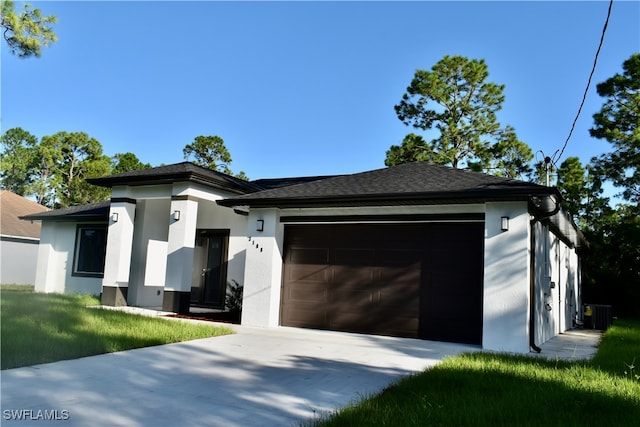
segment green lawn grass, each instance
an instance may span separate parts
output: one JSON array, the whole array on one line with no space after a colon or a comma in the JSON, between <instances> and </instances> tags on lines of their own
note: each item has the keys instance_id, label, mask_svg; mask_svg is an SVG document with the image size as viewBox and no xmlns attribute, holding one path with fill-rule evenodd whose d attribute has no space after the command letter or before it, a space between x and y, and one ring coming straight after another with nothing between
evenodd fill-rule
<instances>
[{"instance_id":1,"label":"green lawn grass","mask_svg":"<svg viewBox=\"0 0 640 427\"><path fill-rule=\"evenodd\" d=\"M0 291L0 369L6 369L75 358L136 348L170 343L233 333L232 329L211 325L195 324L179 321L141 316L118 311L88 308L89 305L99 305L99 299L86 295L69 295L33 293L31 287L6 286L2 285Z\"/></svg>"},{"instance_id":2,"label":"green lawn grass","mask_svg":"<svg viewBox=\"0 0 640 427\"><path fill-rule=\"evenodd\" d=\"M339 411L333 416L314 423L317 427L340 426L603 426L640 426L640 379L636 365L640 364L640 321L619 320L605 335L595 358L588 362L550 361L531 357L486 353L465 354L447 359L440 364L419 374L408 377L378 394Z\"/></svg>"}]
</instances>

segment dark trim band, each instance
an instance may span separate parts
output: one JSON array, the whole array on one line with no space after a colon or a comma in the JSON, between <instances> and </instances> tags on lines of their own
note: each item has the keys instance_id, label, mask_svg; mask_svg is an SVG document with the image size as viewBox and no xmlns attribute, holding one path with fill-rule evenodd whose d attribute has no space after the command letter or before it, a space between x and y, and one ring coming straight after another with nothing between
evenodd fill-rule
<instances>
[{"instance_id":1,"label":"dark trim band","mask_svg":"<svg viewBox=\"0 0 640 427\"><path fill-rule=\"evenodd\" d=\"M190 195L172 195L171 197L171 201L193 201L197 202L201 200L200 198Z\"/></svg>"},{"instance_id":2,"label":"dark trim band","mask_svg":"<svg viewBox=\"0 0 640 427\"><path fill-rule=\"evenodd\" d=\"M163 297L163 311L167 311L172 312L179 314L188 314L189 312L191 296L191 292L175 291L169 290L165 290Z\"/></svg>"},{"instance_id":3,"label":"dark trim band","mask_svg":"<svg viewBox=\"0 0 640 427\"><path fill-rule=\"evenodd\" d=\"M113 197L115 198L111 198L110 202L113 203L122 203L137 204L137 200L135 199L123 197Z\"/></svg>"},{"instance_id":4,"label":"dark trim band","mask_svg":"<svg viewBox=\"0 0 640 427\"><path fill-rule=\"evenodd\" d=\"M40 242L39 238L28 237L12 236L8 236L2 235L4 236L0 236L0 241L19 243L33 244L37 246Z\"/></svg>"},{"instance_id":5,"label":"dark trim band","mask_svg":"<svg viewBox=\"0 0 640 427\"><path fill-rule=\"evenodd\" d=\"M331 222L406 222L453 222L457 221L472 222L483 222L485 219L485 213L453 213L451 214L411 214L405 215L401 214L381 215L358 215L314 216L281 216L280 223Z\"/></svg>"},{"instance_id":6,"label":"dark trim band","mask_svg":"<svg viewBox=\"0 0 640 427\"><path fill-rule=\"evenodd\" d=\"M107 306L113 306L117 307L122 306L127 306L127 299L128 289L127 287L107 286L103 286L102 289L101 304Z\"/></svg>"}]
</instances>

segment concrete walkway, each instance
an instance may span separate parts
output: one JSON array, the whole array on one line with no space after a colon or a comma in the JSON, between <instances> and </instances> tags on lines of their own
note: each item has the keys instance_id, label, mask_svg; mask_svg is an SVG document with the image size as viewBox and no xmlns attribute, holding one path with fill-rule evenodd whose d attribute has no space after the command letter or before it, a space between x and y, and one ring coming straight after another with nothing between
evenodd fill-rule
<instances>
[{"instance_id":1,"label":"concrete walkway","mask_svg":"<svg viewBox=\"0 0 640 427\"><path fill-rule=\"evenodd\" d=\"M589 329L573 329L558 335L545 343L541 347L541 353L532 353L530 354L549 359L576 360L586 360L590 359L596 354L600 340L602 336L602 331Z\"/></svg>"},{"instance_id":2,"label":"concrete walkway","mask_svg":"<svg viewBox=\"0 0 640 427\"><path fill-rule=\"evenodd\" d=\"M181 343L152 347L2 371L1 380L2 426L154 426L225 426L295 426L379 391L402 377L434 365L445 357L468 351L479 351L478 347L429 341L288 328L263 329L235 326L236 334ZM600 337L599 331L575 331L560 335L543 345L542 357L575 359L592 356ZM10 411L18 411L27 421L10 420ZM59 420L43 421L39 417L54 418Z\"/></svg>"}]
</instances>

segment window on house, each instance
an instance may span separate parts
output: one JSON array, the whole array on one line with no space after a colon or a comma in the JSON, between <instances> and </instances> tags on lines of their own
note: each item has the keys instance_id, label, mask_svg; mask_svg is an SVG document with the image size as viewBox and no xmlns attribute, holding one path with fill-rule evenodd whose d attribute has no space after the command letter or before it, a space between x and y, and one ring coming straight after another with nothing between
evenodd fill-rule
<instances>
[{"instance_id":1,"label":"window on house","mask_svg":"<svg viewBox=\"0 0 640 427\"><path fill-rule=\"evenodd\" d=\"M107 225L77 225L76 240L73 269L73 275L80 276L99 277L103 277L104 273L107 233Z\"/></svg>"}]
</instances>

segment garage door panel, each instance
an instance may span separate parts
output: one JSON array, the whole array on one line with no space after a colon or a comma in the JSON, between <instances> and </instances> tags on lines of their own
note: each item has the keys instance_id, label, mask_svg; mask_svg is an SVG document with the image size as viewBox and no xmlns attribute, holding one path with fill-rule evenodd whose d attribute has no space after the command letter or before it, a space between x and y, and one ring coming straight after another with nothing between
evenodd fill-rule
<instances>
[{"instance_id":1,"label":"garage door panel","mask_svg":"<svg viewBox=\"0 0 640 427\"><path fill-rule=\"evenodd\" d=\"M303 284L286 288L287 299L291 301L302 302L314 302L320 304L325 304L327 301L327 289L325 285L322 285L310 283Z\"/></svg>"},{"instance_id":2,"label":"garage door panel","mask_svg":"<svg viewBox=\"0 0 640 427\"><path fill-rule=\"evenodd\" d=\"M375 255L375 251L371 249L341 248L337 248L332 250L329 261L332 265L360 266L371 266Z\"/></svg>"},{"instance_id":3,"label":"garage door panel","mask_svg":"<svg viewBox=\"0 0 640 427\"><path fill-rule=\"evenodd\" d=\"M328 261L328 250L325 248L312 248L290 247L288 251L289 261L294 264L305 264L326 265Z\"/></svg>"},{"instance_id":4,"label":"garage door panel","mask_svg":"<svg viewBox=\"0 0 640 427\"><path fill-rule=\"evenodd\" d=\"M419 334L417 334L419 323L417 317L407 317L399 316L397 317L390 318L380 324L378 328L381 334L386 335L404 337L417 338Z\"/></svg>"},{"instance_id":5,"label":"garage door panel","mask_svg":"<svg viewBox=\"0 0 640 427\"><path fill-rule=\"evenodd\" d=\"M330 289L355 288L360 288L369 289L374 280L374 270L372 267L340 266L332 266L331 281Z\"/></svg>"},{"instance_id":6,"label":"garage door panel","mask_svg":"<svg viewBox=\"0 0 640 427\"><path fill-rule=\"evenodd\" d=\"M380 285L382 287L388 286L393 288L406 284L418 288L420 285L421 272L419 263L414 264L409 264L404 267L393 267L379 268L376 273L376 280Z\"/></svg>"},{"instance_id":7,"label":"garage door panel","mask_svg":"<svg viewBox=\"0 0 640 427\"><path fill-rule=\"evenodd\" d=\"M308 304L298 302L295 307L289 307L287 310L283 311L283 323L288 326L324 329L326 324L326 314L324 308L318 309L318 304Z\"/></svg>"},{"instance_id":8,"label":"garage door panel","mask_svg":"<svg viewBox=\"0 0 640 427\"><path fill-rule=\"evenodd\" d=\"M421 317L420 336L425 339L440 340L474 344L480 344L482 337L482 295L483 273L484 227L483 223L472 223L462 226L455 224L440 224L430 230L429 238L432 243L426 249L424 272L424 282L421 292Z\"/></svg>"},{"instance_id":9,"label":"garage door panel","mask_svg":"<svg viewBox=\"0 0 640 427\"><path fill-rule=\"evenodd\" d=\"M369 332L374 325L370 324L370 320L362 313L356 312L333 312L328 319L328 325L329 329L346 331L351 332Z\"/></svg>"},{"instance_id":10,"label":"garage door panel","mask_svg":"<svg viewBox=\"0 0 640 427\"><path fill-rule=\"evenodd\" d=\"M379 266L405 268L410 267L417 263L421 262L423 255L423 251L398 249L394 250L385 249L381 249L376 252L375 264Z\"/></svg>"},{"instance_id":11,"label":"garage door panel","mask_svg":"<svg viewBox=\"0 0 640 427\"><path fill-rule=\"evenodd\" d=\"M330 318L329 322L328 329L360 333L367 333L396 336L409 337L417 337L418 321L416 318L402 317L389 317L382 319L372 316L365 316L360 313L341 313L334 313Z\"/></svg>"},{"instance_id":12,"label":"garage door panel","mask_svg":"<svg viewBox=\"0 0 640 427\"><path fill-rule=\"evenodd\" d=\"M478 344L476 333L473 328L469 328L468 321L463 318L453 316L445 316L441 317L435 316L431 316L425 328L421 330L422 334L427 334L430 340L458 342L463 343Z\"/></svg>"},{"instance_id":13,"label":"garage door panel","mask_svg":"<svg viewBox=\"0 0 640 427\"><path fill-rule=\"evenodd\" d=\"M484 224L480 223L428 224L307 225L286 226L285 231L285 258L283 280L282 325L336 330L480 344L482 324L482 289ZM310 284L317 284L318 288L306 288ZM300 302L312 303L303 307Z\"/></svg>"},{"instance_id":14,"label":"garage door panel","mask_svg":"<svg viewBox=\"0 0 640 427\"><path fill-rule=\"evenodd\" d=\"M304 265L306 264L297 265L293 264L286 272L288 281L295 282L303 282L327 283L330 281L332 273L331 268L325 265Z\"/></svg>"},{"instance_id":15,"label":"garage door panel","mask_svg":"<svg viewBox=\"0 0 640 427\"><path fill-rule=\"evenodd\" d=\"M365 308L375 302L371 290L366 288L357 289L357 288L344 287L342 288L332 288L329 292L328 301L332 304L345 307L345 309L349 309L355 307L359 309L361 308Z\"/></svg>"},{"instance_id":16,"label":"garage door panel","mask_svg":"<svg viewBox=\"0 0 640 427\"><path fill-rule=\"evenodd\" d=\"M378 303L381 309L385 309L397 316L403 313L417 317L419 314L420 305L419 300L419 289L412 289L407 292L402 292L399 296L397 292L386 292L382 291L378 293Z\"/></svg>"}]
</instances>

